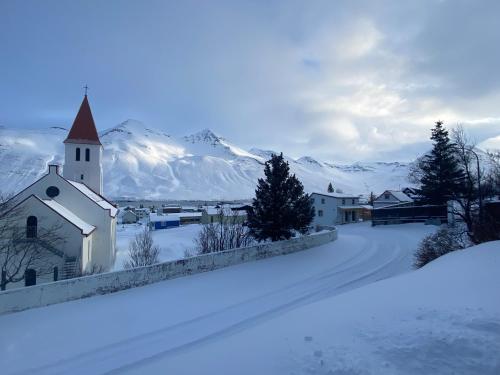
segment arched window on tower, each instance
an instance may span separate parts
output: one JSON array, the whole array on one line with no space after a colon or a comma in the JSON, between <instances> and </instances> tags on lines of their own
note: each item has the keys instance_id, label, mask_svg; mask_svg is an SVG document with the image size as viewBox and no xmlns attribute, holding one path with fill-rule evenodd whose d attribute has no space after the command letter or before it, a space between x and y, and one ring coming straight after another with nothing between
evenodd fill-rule
<instances>
[{"instance_id":1,"label":"arched window on tower","mask_svg":"<svg viewBox=\"0 0 500 375\"><path fill-rule=\"evenodd\" d=\"M37 236L37 217L33 216L29 216L27 219L26 226L26 237L29 238L36 238Z\"/></svg>"},{"instance_id":2,"label":"arched window on tower","mask_svg":"<svg viewBox=\"0 0 500 375\"><path fill-rule=\"evenodd\" d=\"M76 149L76 161L80 161L80 149L78 146Z\"/></svg>"},{"instance_id":3,"label":"arched window on tower","mask_svg":"<svg viewBox=\"0 0 500 375\"><path fill-rule=\"evenodd\" d=\"M90 150L91 149L87 148L85 150L85 161L88 161L86 162L90 161Z\"/></svg>"}]
</instances>

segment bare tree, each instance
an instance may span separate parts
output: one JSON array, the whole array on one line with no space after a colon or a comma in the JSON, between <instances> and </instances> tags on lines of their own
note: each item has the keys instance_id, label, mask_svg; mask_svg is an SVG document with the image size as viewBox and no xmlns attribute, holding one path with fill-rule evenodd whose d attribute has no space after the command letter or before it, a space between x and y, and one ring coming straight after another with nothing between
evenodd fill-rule
<instances>
[{"instance_id":1,"label":"bare tree","mask_svg":"<svg viewBox=\"0 0 500 375\"><path fill-rule=\"evenodd\" d=\"M456 156L464 173L465 177L462 191L458 193L455 199L454 214L462 219L466 225L469 238L475 243L483 242L483 237L481 233L487 224L484 209L484 203L486 199L495 195L497 189L495 181L498 177L495 170L495 160L494 155L485 155L478 150L475 144L469 139L461 126L457 126L452 132L452 138Z\"/></svg>"},{"instance_id":2,"label":"bare tree","mask_svg":"<svg viewBox=\"0 0 500 375\"><path fill-rule=\"evenodd\" d=\"M135 236L134 240L129 245L128 259L123 264L124 268L128 269L138 267L159 263L159 258L160 250L158 246L154 245L154 241L151 233L148 227L145 225L143 230Z\"/></svg>"},{"instance_id":3,"label":"bare tree","mask_svg":"<svg viewBox=\"0 0 500 375\"><path fill-rule=\"evenodd\" d=\"M223 208L220 208L218 212L217 217L214 223L206 224L203 227L195 240L195 247L198 253L202 254L221 251L236 248L248 246L254 242L255 240L250 236L248 227L244 225L237 211L225 212Z\"/></svg>"},{"instance_id":4,"label":"bare tree","mask_svg":"<svg viewBox=\"0 0 500 375\"><path fill-rule=\"evenodd\" d=\"M55 263L51 259L52 255L63 257L64 254L58 249L63 240L58 234L60 229L60 225L54 225L50 227L31 227L22 222L20 218L25 217L26 213L24 209L13 205L13 201L5 198L0 195L0 270L1 274L0 283L0 290L5 290L8 284L20 282L24 279L26 270L31 269L36 270L37 276L50 274L54 272Z\"/></svg>"}]
</instances>

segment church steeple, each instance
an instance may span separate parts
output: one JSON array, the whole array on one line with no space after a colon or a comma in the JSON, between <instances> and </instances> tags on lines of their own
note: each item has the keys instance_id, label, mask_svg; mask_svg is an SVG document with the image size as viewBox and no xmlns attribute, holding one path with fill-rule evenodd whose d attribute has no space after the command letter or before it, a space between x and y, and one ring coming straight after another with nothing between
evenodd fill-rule
<instances>
[{"instance_id":1,"label":"church steeple","mask_svg":"<svg viewBox=\"0 0 500 375\"><path fill-rule=\"evenodd\" d=\"M73 143L90 144L101 145L92 114L86 93L85 95L67 138L63 143Z\"/></svg>"},{"instance_id":2,"label":"church steeple","mask_svg":"<svg viewBox=\"0 0 500 375\"><path fill-rule=\"evenodd\" d=\"M64 142L65 146L65 162L63 172L64 178L81 183L83 183L99 194L102 194L103 187L102 166L102 144L100 142L86 93L84 98L68 135Z\"/></svg>"}]
</instances>

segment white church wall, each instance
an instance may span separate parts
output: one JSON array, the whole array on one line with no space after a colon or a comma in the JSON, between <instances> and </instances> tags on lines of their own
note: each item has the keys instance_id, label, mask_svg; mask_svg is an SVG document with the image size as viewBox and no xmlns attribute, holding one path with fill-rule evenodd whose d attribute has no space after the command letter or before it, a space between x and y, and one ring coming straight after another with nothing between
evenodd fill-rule
<instances>
[{"instance_id":1,"label":"white church wall","mask_svg":"<svg viewBox=\"0 0 500 375\"><path fill-rule=\"evenodd\" d=\"M13 223L17 227L25 230L28 217L34 215L37 219L37 230L38 234L48 230L52 231L54 236L58 238L57 243L51 243L56 249L61 251L66 255L72 257L81 257L83 244L86 239L79 229L46 206L35 197L30 197L17 206ZM53 267L57 266L61 276L64 262L64 258L48 250L45 250L41 259L30 267L36 270L37 276L37 284L53 281ZM8 285L8 289L15 288L24 287L24 280L17 283Z\"/></svg>"},{"instance_id":2,"label":"white church wall","mask_svg":"<svg viewBox=\"0 0 500 375\"><path fill-rule=\"evenodd\" d=\"M33 216L37 217L37 226L39 231L42 229L49 230L53 229L54 235L61 238L61 242L57 244L56 248L62 251L68 256L80 257L81 255L82 244L84 235L81 232L81 230L44 205L44 204L34 197L30 197L23 203L18 206L17 217L17 226L23 228L26 226L26 221L29 216Z\"/></svg>"},{"instance_id":3,"label":"white church wall","mask_svg":"<svg viewBox=\"0 0 500 375\"><path fill-rule=\"evenodd\" d=\"M114 244L112 240L112 223L115 219L110 216L108 212L104 210L90 199L79 191L55 172L55 167L48 174L23 191L16 197L16 201L20 201L33 194L43 199L49 198L46 194L46 189L50 186L55 186L60 190L59 195L53 198L53 199L73 212L86 222L93 225L97 228L92 237L92 258L95 263L101 265L106 269L110 268L112 264L113 255L115 251Z\"/></svg>"},{"instance_id":4,"label":"white church wall","mask_svg":"<svg viewBox=\"0 0 500 375\"><path fill-rule=\"evenodd\" d=\"M337 231L335 229L284 241L261 244L254 246L198 256L144 267L95 275L45 284L8 291L0 292L0 313L8 313L97 295L111 293L122 290L184 276L213 270L242 263L296 252L319 246L337 239Z\"/></svg>"}]
</instances>

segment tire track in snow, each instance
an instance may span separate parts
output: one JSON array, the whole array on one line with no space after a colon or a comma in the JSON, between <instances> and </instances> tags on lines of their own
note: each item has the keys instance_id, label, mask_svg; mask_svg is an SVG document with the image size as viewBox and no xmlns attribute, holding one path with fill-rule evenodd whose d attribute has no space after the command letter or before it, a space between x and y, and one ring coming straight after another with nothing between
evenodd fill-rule
<instances>
[{"instance_id":1,"label":"tire track in snow","mask_svg":"<svg viewBox=\"0 0 500 375\"><path fill-rule=\"evenodd\" d=\"M293 283L285 287L198 317L95 349L62 359L53 363L24 371L19 373L30 373L34 371L38 374L76 373L119 373L128 369L137 369L143 364L194 348L241 331L301 306L344 292L366 283L390 276L392 264L397 263L406 255L401 253L399 246L389 246L392 251L382 251L377 241L372 243L368 248L360 249L351 257L331 269ZM191 339L186 333L198 332L197 338ZM116 363L124 364L116 369ZM378 265L373 269L374 259ZM221 320L225 325L220 325Z\"/></svg>"}]
</instances>

